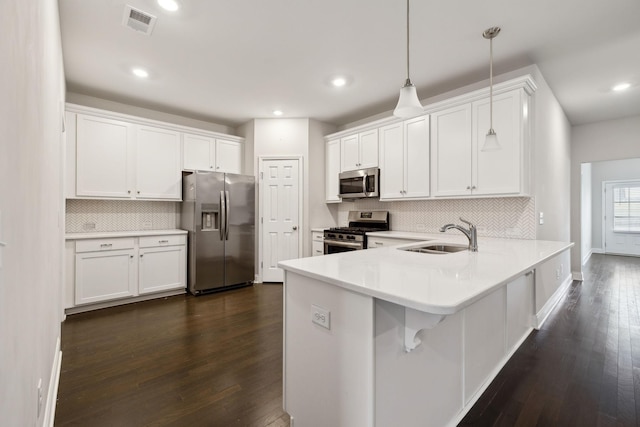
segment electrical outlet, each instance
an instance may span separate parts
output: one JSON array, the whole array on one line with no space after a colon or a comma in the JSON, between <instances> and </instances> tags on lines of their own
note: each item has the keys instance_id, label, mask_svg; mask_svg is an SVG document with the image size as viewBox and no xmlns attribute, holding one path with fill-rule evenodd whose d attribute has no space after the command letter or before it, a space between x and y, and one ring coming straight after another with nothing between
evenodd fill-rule
<instances>
[{"instance_id":1,"label":"electrical outlet","mask_svg":"<svg viewBox=\"0 0 640 427\"><path fill-rule=\"evenodd\" d=\"M541 212L539 214L539 224L542 225L544 224L544 214L545 213Z\"/></svg>"},{"instance_id":2,"label":"electrical outlet","mask_svg":"<svg viewBox=\"0 0 640 427\"><path fill-rule=\"evenodd\" d=\"M83 224L83 229L88 231L89 230L95 230L96 228L96 223L94 222L87 222Z\"/></svg>"},{"instance_id":3,"label":"electrical outlet","mask_svg":"<svg viewBox=\"0 0 640 427\"><path fill-rule=\"evenodd\" d=\"M37 400L38 398L37 405L37 417L40 418L43 404L43 396L42 383L42 379L40 378L37 385Z\"/></svg>"},{"instance_id":4,"label":"electrical outlet","mask_svg":"<svg viewBox=\"0 0 640 427\"><path fill-rule=\"evenodd\" d=\"M153 226L152 221L144 221L142 224L142 229L152 229Z\"/></svg>"},{"instance_id":5,"label":"electrical outlet","mask_svg":"<svg viewBox=\"0 0 640 427\"><path fill-rule=\"evenodd\" d=\"M316 305L311 305L311 312L312 322L317 324L325 328L330 330L330 311Z\"/></svg>"},{"instance_id":6,"label":"electrical outlet","mask_svg":"<svg viewBox=\"0 0 640 427\"><path fill-rule=\"evenodd\" d=\"M560 269L556 269L556 279L560 279Z\"/></svg>"}]
</instances>

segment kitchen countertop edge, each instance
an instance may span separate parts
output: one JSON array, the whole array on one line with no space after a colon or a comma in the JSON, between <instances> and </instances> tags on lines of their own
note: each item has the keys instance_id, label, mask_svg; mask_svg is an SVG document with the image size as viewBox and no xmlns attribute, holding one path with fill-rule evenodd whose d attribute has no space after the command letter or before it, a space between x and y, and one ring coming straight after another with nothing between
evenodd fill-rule
<instances>
[{"instance_id":1,"label":"kitchen countertop edge","mask_svg":"<svg viewBox=\"0 0 640 427\"><path fill-rule=\"evenodd\" d=\"M167 229L163 230L140 230L126 231L104 232L78 233L65 233L65 240L76 240L93 239L108 238L131 237L139 237L161 235L181 235L189 233L185 230L177 229Z\"/></svg>"}]
</instances>

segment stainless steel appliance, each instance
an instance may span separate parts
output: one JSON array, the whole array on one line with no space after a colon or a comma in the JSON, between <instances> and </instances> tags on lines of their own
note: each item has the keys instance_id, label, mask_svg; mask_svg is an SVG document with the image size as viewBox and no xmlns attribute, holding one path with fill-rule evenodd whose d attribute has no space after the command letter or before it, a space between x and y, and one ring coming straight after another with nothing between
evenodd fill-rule
<instances>
[{"instance_id":1,"label":"stainless steel appliance","mask_svg":"<svg viewBox=\"0 0 640 427\"><path fill-rule=\"evenodd\" d=\"M348 217L350 226L333 228L324 231L324 254L330 254L363 249L367 249L367 238L366 233L376 231L385 231L389 230L389 211L349 211Z\"/></svg>"},{"instance_id":2,"label":"stainless steel appliance","mask_svg":"<svg viewBox=\"0 0 640 427\"><path fill-rule=\"evenodd\" d=\"M255 178L251 176L213 172L195 172L183 178L183 199L181 217L181 228L188 231L188 290L195 295L209 291L221 290L225 288L252 284L254 279L255 203Z\"/></svg>"},{"instance_id":3,"label":"stainless steel appliance","mask_svg":"<svg viewBox=\"0 0 640 427\"><path fill-rule=\"evenodd\" d=\"M344 199L355 198L360 198L379 197L379 168L368 168L359 170L343 172L339 174L339 196Z\"/></svg>"}]
</instances>

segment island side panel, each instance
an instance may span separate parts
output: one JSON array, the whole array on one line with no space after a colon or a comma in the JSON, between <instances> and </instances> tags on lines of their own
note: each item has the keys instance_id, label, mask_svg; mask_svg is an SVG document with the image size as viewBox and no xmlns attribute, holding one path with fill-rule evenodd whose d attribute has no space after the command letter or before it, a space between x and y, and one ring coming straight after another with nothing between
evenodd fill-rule
<instances>
[{"instance_id":1,"label":"island side panel","mask_svg":"<svg viewBox=\"0 0 640 427\"><path fill-rule=\"evenodd\" d=\"M293 419L296 426L344 426L354 427L374 425L373 416L374 305L372 297L362 295L285 270L284 299L284 408ZM330 330L312 322L312 304L330 312Z\"/></svg>"},{"instance_id":2,"label":"island side panel","mask_svg":"<svg viewBox=\"0 0 640 427\"><path fill-rule=\"evenodd\" d=\"M387 301L376 300L375 305L376 322L375 337L375 358L376 376L375 380L376 400L376 426L431 427L441 427L449 425L463 408L463 317L461 312L448 316L432 329L423 329L418 335L422 342L417 348L409 353L404 351L404 307Z\"/></svg>"}]
</instances>

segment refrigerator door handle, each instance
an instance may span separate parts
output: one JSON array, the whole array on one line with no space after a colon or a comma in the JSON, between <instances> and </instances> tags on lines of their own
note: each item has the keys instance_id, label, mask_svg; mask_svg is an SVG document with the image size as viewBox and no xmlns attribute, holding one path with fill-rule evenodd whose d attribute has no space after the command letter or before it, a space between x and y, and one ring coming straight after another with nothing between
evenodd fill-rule
<instances>
[{"instance_id":1,"label":"refrigerator door handle","mask_svg":"<svg viewBox=\"0 0 640 427\"><path fill-rule=\"evenodd\" d=\"M229 191L225 191L225 210L226 208L225 215L225 240L228 240L229 236L229 214L230 208L229 195Z\"/></svg>"},{"instance_id":2,"label":"refrigerator door handle","mask_svg":"<svg viewBox=\"0 0 640 427\"><path fill-rule=\"evenodd\" d=\"M220 240L225 240L226 232L226 215L227 211L226 202L225 191L220 191L220 224L219 228L220 234Z\"/></svg>"}]
</instances>

